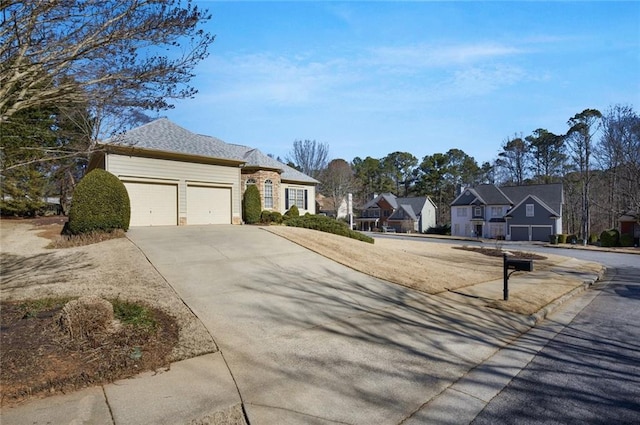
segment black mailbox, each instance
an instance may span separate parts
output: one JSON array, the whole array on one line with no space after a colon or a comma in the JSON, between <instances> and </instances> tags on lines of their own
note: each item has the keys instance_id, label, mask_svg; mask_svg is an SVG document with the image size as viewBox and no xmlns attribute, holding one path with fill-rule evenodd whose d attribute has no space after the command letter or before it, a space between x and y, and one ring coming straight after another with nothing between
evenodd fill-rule
<instances>
[{"instance_id":1,"label":"black mailbox","mask_svg":"<svg viewBox=\"0 0 640 425\"><path fill-rule=\"evenodd\" d=\"M513 259L506 259L506 267L515 271L526 271L528 272L533 271L533 260Z\"/></svg>"},{"instance_id":2,"label":"black mailbox","mask_svg":"<svg viewBox=\"0 0 640 425\"><path fill-rule=\"evenodd\" d=\"M519 271L526 271L528 272L533 271L533 260L515 259L510 259L505 252L503 255L503 298L506 302L509 296L508 283L509 276L513 273ZM512 269L511 273L508 272Z\"/></svg>"}]
</instances>

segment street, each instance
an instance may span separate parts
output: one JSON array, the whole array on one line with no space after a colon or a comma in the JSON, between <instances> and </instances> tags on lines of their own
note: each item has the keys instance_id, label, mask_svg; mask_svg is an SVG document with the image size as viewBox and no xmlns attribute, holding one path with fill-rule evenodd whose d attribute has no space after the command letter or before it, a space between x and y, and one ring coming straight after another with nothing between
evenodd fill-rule
<instances>
[{"instance_id":1,"label":"street","mask_svg":"<svg viewBox=\"0 0 640 425\"><path fill-rule=\"evenodd\" d=\"M545 346L533 359L484 409L471 423L475 425L498 424L640 424L640 256L634 255L572 249L552 248L532 244L514 245L513 249L558 254L601 263L607 266L608 270L603 280L580 297L596 295L591 302L574 317L572 321ZM553 313L545 321L554 321ZM465 241L459 244L474 244Z\"/></svg>"},{"instance_id":2,"label":"street","mask_svg":"<svg viewBox=\"0 0 640 425\"><path fill-rule=\"evenodd\" d=\"M520 372L502 392L491 401L472 423L477 424L586 424L636 424L640 422L640 299L639 268L627 267L610 270L602 283L592 289L599 292L596 298L535 357L527 367Z\"/></svg>"}]
</instances>

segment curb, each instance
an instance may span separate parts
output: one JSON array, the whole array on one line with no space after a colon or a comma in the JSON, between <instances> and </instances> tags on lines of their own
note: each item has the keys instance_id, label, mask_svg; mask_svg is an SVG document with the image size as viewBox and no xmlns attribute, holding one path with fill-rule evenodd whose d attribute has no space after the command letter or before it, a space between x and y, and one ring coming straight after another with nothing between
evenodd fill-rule
<instances>
[{"instance_id":1,"label":"curb","mask_svg":"<svg viewBox=\"0 0 640 425\"><path fill-rule=\"evenodd\" d=\"M602 266L600 270L593 279L584 280L582 285L575 288L547 305L534 314L530 315L528 319L533 326L535 326L556 310L563 304L577 295L585 291L603 277L606 272L606 267Z\"/></svg>"}]
</instances>

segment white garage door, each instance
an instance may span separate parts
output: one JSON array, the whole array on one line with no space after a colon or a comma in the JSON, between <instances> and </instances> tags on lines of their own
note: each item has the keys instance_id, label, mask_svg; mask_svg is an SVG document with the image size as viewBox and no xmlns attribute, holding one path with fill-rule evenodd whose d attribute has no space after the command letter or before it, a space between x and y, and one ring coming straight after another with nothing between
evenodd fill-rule
<instances>
[{"instance_id":1,"label":"white garage door","mask_svg":"<svg viewBox=\"0 0 640 425\"><path fill-rule=\"evenodd\" d=\"M228 188L221 188L197 186L188 185L187 188L187 225L202 224L231 224L231 190Z\"/></svg>"},{"instance_id":2,"label":"white garage door","mask_svg":"<svg viewBox=\"0 0 640 425\"><path fill-rule=\"evenodd\" d=\"M177 185L169 184L157 184L130 182L124 182L130 198L131 206L131 217L130 226L146 226L177 225Z\"/></svg>"}]
</instances>

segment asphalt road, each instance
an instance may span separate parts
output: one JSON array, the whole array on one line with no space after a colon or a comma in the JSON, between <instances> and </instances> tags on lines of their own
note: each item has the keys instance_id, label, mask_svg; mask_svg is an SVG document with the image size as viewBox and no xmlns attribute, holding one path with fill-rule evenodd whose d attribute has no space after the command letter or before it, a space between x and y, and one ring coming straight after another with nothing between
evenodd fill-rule
<instances>
[{"instance_id":1,"label":"asphalt road","mask_svg":"<svg viewBox=\"0 0 640 425\"><path fill-rule=\"evenodd\" d=\"M473 425L494 424L640 424L640 267L626 267L610 271L606 281L595 289L600 294L575 317L573 321L548 344L485 408L473 421Z\"/></svg>"},{"instance_id":2,"label":"asphalt road","mask_svg":"<svg viewBox=\"0 0 640 425\"><path fill-rule=\"evenodd\" d=\"M473 421L473 425L499 424L640 424L640 256L636 255L553 248L526 244L520 245L523 250L553 253L603 263L609 268L603 280L591 290L598 292L591 302L559 333L530 362L485 408Z\"/></svg>"}]
</instances>

